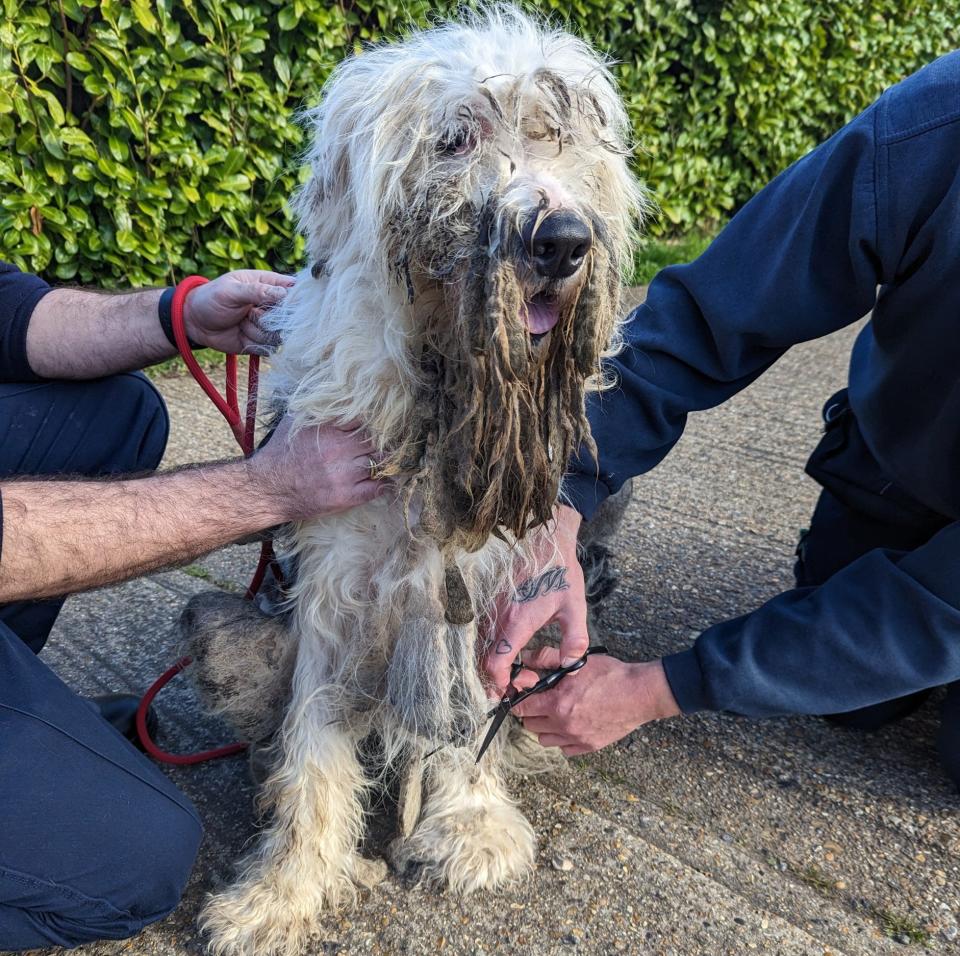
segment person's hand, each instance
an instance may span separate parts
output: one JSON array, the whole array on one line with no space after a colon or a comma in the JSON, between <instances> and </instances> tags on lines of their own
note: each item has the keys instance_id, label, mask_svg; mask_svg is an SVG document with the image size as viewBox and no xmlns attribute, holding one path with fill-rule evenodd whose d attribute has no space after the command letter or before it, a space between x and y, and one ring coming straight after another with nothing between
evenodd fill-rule
<instances>
[{"instance_id":1,"label":"person's hand","mask_svg":"<svg viewBox=\"0 0 960 956\"><path fill-rule=\"evenodd\" d=\"M514 707L510 713L521 718L525 728L538 736L539 742L546 747L559 747L566 756L574 756L600 749L620 739L641 725L653 720L679 715L680 711L666 678L661 661L627 663L606 655L591 655L583 668L561 680L553 689L533 695ZM525 657L525 665L548 671L560 667L561 653L557 648L545 647Z\"/></svg>"},{"instance_id":2,"label":"person's hand","mask_svg":"<svg viewBox=\"0 0 960 956\"><path fill-rule=\"evenodd\" d=\"M291 417L287 416L281 422L267 443L246 462L251 478L261 491L288 521L303 520L348 509L389 492L393 486L389 481L373 480L370 469L377 460L373 444L359 428L343 429L333 425L307 426L293 430Z\"/></svg>"},{"instance_id":3,"label":"person's hand","mask_svg":"<svg viewBox=\"0 0 960 956\"><path fill-rule=\"evenodd\" d=\"M197 344L231 354L265 354L279 344L276 334L263 329L259 323L264 314L283 299L295 280L291 277L272 272L256 270L237 270L223 275L194 289L188 294L184 303L184 321L188 338Z\"/></svg>"},{"instance_id":4,"label":"person's hand","mask_svg":"<svg viewBox=\"0 0 960 956\"><path fill-rule=\"evenodd\" d=\"M560 504L554 511L554 525L537 542L534 566L525 571L522 579L496 597L493 623L494 633L490 635L482 666L497 694L501 696L510 682L511 666L523 648L540 628L555 622L561 629L561 653L565 666L582 656L589 646L584 578L576 553L577 536L581 519L578 511ZM533 686L538 676L531 671L523 671L512 683L519 688ZM570 675L567 680L574 681L577 675Z\"/></svg>"}]
</instances>

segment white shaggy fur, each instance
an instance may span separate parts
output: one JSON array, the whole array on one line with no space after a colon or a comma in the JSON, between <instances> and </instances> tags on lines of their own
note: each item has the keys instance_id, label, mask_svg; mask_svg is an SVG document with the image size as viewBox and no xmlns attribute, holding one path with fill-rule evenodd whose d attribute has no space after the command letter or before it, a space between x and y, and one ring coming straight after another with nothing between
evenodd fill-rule
<instances>
[{"instance_id":1,"label":"white shaggy fur","mask_svg":"<svg viewBox=\"0 0 960 956\"><path fill-rule=\"evenodd\" d=\"M421 378L419 331L459 296L458 277L479 242L475 222L463 212L495 203L491 247L539 209L571 209L600 226L614 271L627 265L643 195L625 163L627 120L605 63L585 42L503 7L364 52L340 65L308 119L313 126L312 176L296 202L311 261L273 319L283 338L272 381L276 404L291 409L298 423L362 423L395 467L408 446ZM368 782L357 758L357 744L374 730L394 766L412 759L423 766L425 796L416 819L396 847L397 861L418 861L429 876L463 892L499 885L530 870L535 856L535 836L504 785L499 741L474 765L488 705L476 664L478 630L519 551L492 536L479 550L445 553L434 537L417 533L420 498L405 503L387 496L344 514L303 523L291 528L282 548L297 567L289 628L298 648L291 697L263 794L267 823L236 884L211 898L201 918L214 953L233 956L293 955L302 949L322 913L352 900L365 866L358 854ZM452 624L443 610L444 574L452 559L463 576L478 619ZM565 90L571 101L562 123L556 115Z\"/></svg>"}]
</instances>

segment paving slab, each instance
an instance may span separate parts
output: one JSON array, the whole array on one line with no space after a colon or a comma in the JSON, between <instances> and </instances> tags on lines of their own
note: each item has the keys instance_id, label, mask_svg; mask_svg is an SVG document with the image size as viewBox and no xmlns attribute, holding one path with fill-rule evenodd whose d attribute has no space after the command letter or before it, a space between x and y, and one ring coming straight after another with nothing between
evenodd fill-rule
<instances>
[{"instance_id":1,"label":"paving slab","mask_svg":"<svg viewBox=\"0 0 960 956\"><path fill-rule=\"evenodd\" d=\"M389 876L383 885L363 894L356 910L329 917L309 954L510 954L619 953L683 956L756 953L808 956L960 952L960 800L937 765L931 739L937 724L936 698L905 722L874 735L859 735L808 717L753 722L722 714L701 715L642 728L615 747L571 762L563 771L517 784L541 844L535 872L516 887L462 899ZM600 620L604 639L619 655L639 661L688 646L703 627L749 610L791 584L792 548L813 507L817 490L801 469L820 432L819 406L843 381L855 327L792 351L745 392L721 408L694 415L680 444L660 467L640 481L618 543L621 583ZM69 599L44 658L81 693L144 688L177 657L176 618L189 595L208 588L243 589L256 562L256 545L230 547L177 570ZM183 956L203 951L194 922L205 893L229 876L231 863L256 832L252 790L241 758L167 772L196 803L207 827L204 845L182 904L174 914L133 940L82 947L83 956L129 953ZM165 467L232 456L232 437L190 379L173 377L159 382L171 409L172 433ZM179 678L161 697L162 745L179 750L198 749L228 740L228 728L203 713L187 679Z\"/></svg>"}]
</instances>

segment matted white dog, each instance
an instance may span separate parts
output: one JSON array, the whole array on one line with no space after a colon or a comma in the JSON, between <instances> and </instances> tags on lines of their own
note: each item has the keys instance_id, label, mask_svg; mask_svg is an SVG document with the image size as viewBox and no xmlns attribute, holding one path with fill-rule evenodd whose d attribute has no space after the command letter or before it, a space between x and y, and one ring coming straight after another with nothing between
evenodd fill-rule
<instances>
[{"instance_id":1,"label":"matted white dog","mask_svg":"<svg viewBox=\"0 0 960 956\"><path fill-rule=\"evenodd\" d=\"M295 525L280 542L283 553L297 567L287 617L250 624L257 612L237 610L231 622L198 602L186 616L188 637L223 629L264 633L283 692L255 687L256 700L283 713L282 727L272 736L263 801L268 820L236 883L211 898L201 919L215 953L253 956L300 951L323 912L351 899L370 866L358 853L369 781L358 759L358 743L372 732L382 741L384 765L415 767L424 795L408 801L395 857L420 862L428 875L461 892L496 886L532 867L535 836L504 786L500 741L475 765L489 707L476 662L484 634L490 634L493 603L532 536L547 534L565 463L581 443L592 444L583 411L585 391L602 385L600 360L615 344L622 268L629 267L643 193L628 169L627 118L604 59L578 38L543 25L511 8L495 8L358 54L337 67L309 119L313 126L312 175L296 201L310 261L273 320L284 343L274 362L273 397L302 424L361 423L383 450L382 474L394 476L399 491L344 514ZM228 641L235 654L259 645L247 632Z\"/></svg>"}]
</instances>

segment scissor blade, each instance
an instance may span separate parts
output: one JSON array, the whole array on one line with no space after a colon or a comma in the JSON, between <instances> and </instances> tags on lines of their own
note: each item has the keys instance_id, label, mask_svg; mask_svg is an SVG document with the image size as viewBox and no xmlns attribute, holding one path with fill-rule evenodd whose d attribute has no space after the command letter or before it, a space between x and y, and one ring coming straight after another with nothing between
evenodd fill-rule
<instances>
[{"instance_id":1,"label":"scissor blade","mask_svg":"<svg viewBox=\"0 0 960 956\"><path fill-rule=\"evenodd\" d=\"M510 711L510 701L502 701L494 712L491 724L478 752L475 763L478 763L492 742Z\"/></svg>"}]
</instances>

